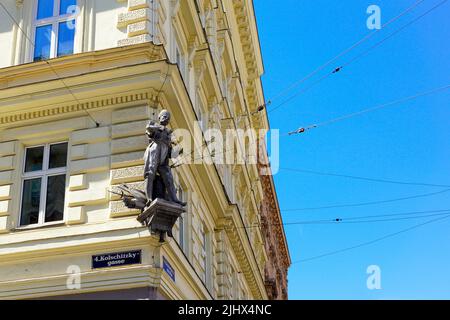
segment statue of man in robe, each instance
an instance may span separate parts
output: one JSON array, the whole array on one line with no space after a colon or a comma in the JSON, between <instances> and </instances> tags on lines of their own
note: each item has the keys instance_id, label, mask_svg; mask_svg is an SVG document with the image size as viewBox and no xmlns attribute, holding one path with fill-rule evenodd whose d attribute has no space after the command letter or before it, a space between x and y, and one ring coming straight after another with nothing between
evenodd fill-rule
<instances>
[{"instance_id":1,"label":"statue of man in robe","mask_svg":"<svg viewBox=\"0 0 450 320\"><path fill-rule=\"evenodd\" d=\"M169 160L171 157L173 140L172 142L172 130L166 127L169 124L171 115L168 110L162 110L158 116L159 124L153 121L149 121L146 128L146 133L149 139L149 144L145 152L144 157L145 162L144 169L144 176L146 189L145 192L147 199L147 207L154 200L155 190L154 191L155 181L158 173L162 181L163 187L163 192L167 200L183 206L187 204L178 199L172 173L169 164Z\"/></svg>"}]
</instances>

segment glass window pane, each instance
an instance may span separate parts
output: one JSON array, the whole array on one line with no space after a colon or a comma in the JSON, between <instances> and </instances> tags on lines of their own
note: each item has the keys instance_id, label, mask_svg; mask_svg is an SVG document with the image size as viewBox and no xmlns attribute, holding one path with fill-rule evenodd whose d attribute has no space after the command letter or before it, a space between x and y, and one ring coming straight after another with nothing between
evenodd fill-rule
<instances>
[{"instance_id":1,"label":"glass window pane","mask_svg":"<svg viewBox=\"0 0 450 320\"><path fill-rule=\"evenodd\" d=\"M26 151L25 172L39 171L43 169L43 161L44 147L42 146L40 147L30 148L26 149Z\"/></svg>"},{"instance_id":2,"label":"glass window pane","mask_svg":"<svg viewBox=\"0 0 450 320\"><path fill-rule=\"evenodd\" d=\"M20 225L22 226L27 225L34 224L38 223L41 192L41 178L36 178L38 179L24 180L22 199L22 205Z\"/></svg>"},{"instance_id":3,"label":"glass window pane","mask_svg":"<svg viewBox=\"0 0 450 320\"><path fill-rule=\"evenodd\" d=\"M74 46L75 26L75 20L72 20L68 21L59 23L58 44L57 56L59 57L60 56L69 55L73 53Z\"/></svg>"},{"instance_id":4,"label":"glass window pane","mask_svg":"<svg viewBox=\"0 0 450 320\"><path fill-rule=\"evenodd\" d=\"M55 144L50 146L49 168L50 169L57 168L66 167L67 163L67 152L68 144L66 143L61 143L59 144Z\"/></svg>"},{"instance_id":5,"label":"glass window pane","mask_svg":"<svg viewBox=\"0 0 450 320\"><path fill-rule=\"evenodd\" d=\"M59 221L63 220L64 205L65 193L65 175L60 175L56 176L52 176L48 177L47 190L46 208L45 213L45 222Z\"/></svg>"},{"instance_id":6,"label":"glass window pane","mask_svg":"<svg viewBox=\"0 0 450 320\"><path fill-rule=\"evenodd\" d=\"M50 57L51 38L52 34L52 25L44 25L46 26L41 26L36 28L35 43L34 57L34 61L39 61L49 59Z\"/></svg>"},{"instance_id":7,"label":"glass window pane","mask_svg":"<svg viewBox=\"0 0 450 320\"><path fill-rule=\"evenodd\" d=\"M182 214L179 219L179 244L183 252L184 252L184 218L184 214Z\"/></svg>"},{"instance_id":8,"label":"glass window pane","mask_svg":"<svg viewBox=\"0 0 450 320\"><path fill-rule=\"evenodd\" d=\"M60 5L60 10L59 14L61 15L70 14L74 14L75 12L74 7L70 7L72 6L76 6L77 2L76 0L61 0Z\"/></svg>"},{"instance_id":9,"label":"glass window pane","mask_svg":"<svg viewBox=\"0 0 450 320\"><path fill-rule=\"evenodd\" d=\"M45 18L52 17L54 12L54 0L38 0L38 6L37 15L37 19L41 19Z\"/></svg>"}]
</instances>

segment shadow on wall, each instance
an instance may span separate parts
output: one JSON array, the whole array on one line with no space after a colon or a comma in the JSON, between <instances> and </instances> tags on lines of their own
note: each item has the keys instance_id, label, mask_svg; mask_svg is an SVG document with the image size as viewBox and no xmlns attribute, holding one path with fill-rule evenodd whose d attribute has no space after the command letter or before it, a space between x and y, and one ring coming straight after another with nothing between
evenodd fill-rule
<instances>
[{"instance_id":1,"label":"shadow on wall","mask_svg":"<svg viewBox=\"0 0 450 320\"><path fill-rule=\"evenodd\" d=\"M0 0L0 17L0 68L10 66L12 61L13 41L14 38L13 29L14 24L3 7L4 5L6 8L17 21L18 19L18 12L15 0Z\"/></svg>"}]
</instances>

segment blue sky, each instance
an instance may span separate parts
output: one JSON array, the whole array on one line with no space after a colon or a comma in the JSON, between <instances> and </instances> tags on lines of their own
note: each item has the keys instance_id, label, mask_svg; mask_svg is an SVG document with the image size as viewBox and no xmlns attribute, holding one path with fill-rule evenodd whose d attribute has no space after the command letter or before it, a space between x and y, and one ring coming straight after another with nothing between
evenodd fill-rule
<instances>
[{"instance_id":1,"label":"blue sky","mask_svg":"<svg viewBox=\"0 0 450 320\"><path fill-rule=\"evenodd\" d=\"M450 185L450 89L442 92L314 129L299 135L281 138L280 166L284 167L400 181ZM368 54L270 114L271 126L284 132L450 84L450 0L443 5L396 35ZM289 271L289 299L450 299L450 219L444 219L367 246L311 261L293 264ZM372 31L366 27L367 7L373 3L381 7L381 22L385 23L413 4L415 0L382 1L286 0L279 2L254 0L265 67L263 81L266 99L270 99L293 82L297 81ZM442 191L443 187L390 184L283 171L274 176L284 222L302 221L433 210L450 209L450 191L431 196L364 206L290 212L283 209L316 207L388 200ZM292 225L285 227L290 251L293 262L363 243L436 218L432 216L417 219L359 224L324 224ZM435 5L442 0L425 0L413 10L379 32L372 38L290 93L295 94L325 74L363 51ZM369 290L366 286L366 267L377 264L381 270L381 290ZM274 101L269 110L284 100L289 94Z\"/></svg>"}]
</instances>

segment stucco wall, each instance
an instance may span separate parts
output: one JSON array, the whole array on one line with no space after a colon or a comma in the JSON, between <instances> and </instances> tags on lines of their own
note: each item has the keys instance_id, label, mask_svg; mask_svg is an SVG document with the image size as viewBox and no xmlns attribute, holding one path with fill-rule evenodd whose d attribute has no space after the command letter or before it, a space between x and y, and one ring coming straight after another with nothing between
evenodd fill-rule
<instances>
[{"instance_id":1,"label":"stucco wall","mask_svg":"<svg viewBox=\"0 0 450 320\"><path fill-rule=\"evenodd\" d=\"M13 62L13 54L15 29L18 29L11 21L11 19L4 10L4 9L0 7L0 68L10 66ZM1 4L5 6L11 14L16 20L19 20L19 11L16 6L16 0L0 0Z\"/></svg>"}]
</instances>

